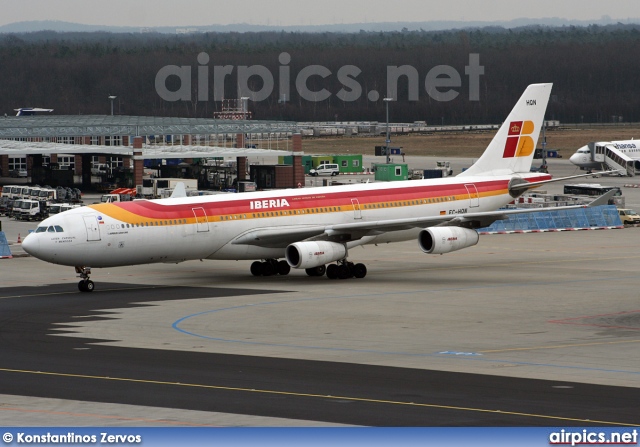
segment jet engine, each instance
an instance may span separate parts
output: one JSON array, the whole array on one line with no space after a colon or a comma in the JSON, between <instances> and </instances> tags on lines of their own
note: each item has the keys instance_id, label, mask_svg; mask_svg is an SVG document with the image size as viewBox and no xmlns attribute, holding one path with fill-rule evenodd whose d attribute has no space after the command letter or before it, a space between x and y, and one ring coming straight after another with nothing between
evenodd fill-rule
<instances>
[{"instance_id":1,"label":"jet engine","mask_svg":"<svg viewBox=\"0 0 640 447\"><path fill-rule=\"evenodd\" d=\"M479 235L475 230L459 227L434 227L423 230L419 233L418 240L420 247L423 252L431 254L441 254L450 252L476 245L479 239Z\"/></svg>"},{"instance_id":2,"label":"jet engine","mask_svg":"<svg viewBox=\"0 0 640 447\"><path fill-rule=\"evenodd\" d=\"M299 242L289 245L286 249L286 260L292 268L301 269L314 268L331 262L340 260L346 257L347 253L346 247L342 244L324 241L309 241L307 242Z\"/></svg>"}]
</instances>

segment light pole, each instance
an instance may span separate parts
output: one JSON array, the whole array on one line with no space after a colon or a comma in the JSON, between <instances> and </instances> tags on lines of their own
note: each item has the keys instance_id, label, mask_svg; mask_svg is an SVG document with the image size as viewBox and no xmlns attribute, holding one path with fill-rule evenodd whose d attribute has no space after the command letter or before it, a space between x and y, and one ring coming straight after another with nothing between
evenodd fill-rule
<instances>
[{"instance_id":1,"label":"light pole","mask_svg":"<svg viewBox=\"0 0 640 447\"><path fill-rule=\"evenodd\" d=\"M114 113L114 100L118 97L116 96L109 95L111 96L107 97L111 100L111 114L113 117Z\"/></svg>"},{"instance_id":2,"label":"light pole","mask_svg":"<svg viewBox=\"0 0 640 447\"><path fill-rule=\"evenodd\" d=\"M248 115L248 99L249 101L250 97L241 97L242 117L242 119L246 120Z\"/></svg>"},{"instance_id":3,"label":"light pole","mask_svg":"<svg viewBox=\"0 0 640 447\"><path fill-rule=\"evenodd\" d=\"M390 138L389 117L389 102L393 101L393 98L383 98L384 103L385 101L386 107L386 160L386 164L390 164L390 150L389 146L390 142Z\"/></svg>"}]
</instances>

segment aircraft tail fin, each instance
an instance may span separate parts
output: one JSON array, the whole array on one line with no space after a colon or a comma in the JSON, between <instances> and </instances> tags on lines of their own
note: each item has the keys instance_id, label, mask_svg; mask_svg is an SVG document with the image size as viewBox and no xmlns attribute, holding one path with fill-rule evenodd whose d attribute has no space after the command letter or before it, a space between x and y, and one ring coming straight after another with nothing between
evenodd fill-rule
<instances>
[{"instance_id":1,"label":"aircraft tail fin","mask_svg":"<svg viewBox=\"0 0 640 447\"><path fill-rule=\"evenodd\" d=\"M480 158L468 169L458 176L489 175L506 175L529 172L543 122L552 86L551 82L543 84L532 84L528 86Z\"/></svg>"}]
</instances>

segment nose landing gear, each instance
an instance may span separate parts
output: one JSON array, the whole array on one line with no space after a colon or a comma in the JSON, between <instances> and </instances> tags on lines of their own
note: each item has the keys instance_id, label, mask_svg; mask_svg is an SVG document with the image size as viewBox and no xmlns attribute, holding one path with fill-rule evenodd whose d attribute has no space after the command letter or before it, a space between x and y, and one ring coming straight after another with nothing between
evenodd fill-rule
<instances>
[{"instance_id":1,"label":"nose landing gear","mask_svg":"<svg viewBox=\"0 0 640 447\"><path fill-rule=\"evenodd\" d=\"M83 279L78 283L78 287L81 292L92 292L95 286L93 282L89 278L91 271L91 267L77 266L76 265L75 270L79 277Z\"/></svg>"}]
</instances>

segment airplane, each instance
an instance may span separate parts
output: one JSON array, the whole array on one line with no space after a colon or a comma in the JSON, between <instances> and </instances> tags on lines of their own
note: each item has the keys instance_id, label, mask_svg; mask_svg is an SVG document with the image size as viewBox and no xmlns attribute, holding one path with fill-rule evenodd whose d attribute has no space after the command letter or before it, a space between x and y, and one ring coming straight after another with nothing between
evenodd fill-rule
<instances>
[{"instance_id":1,"label":"airplane","mask_svg":"<svg viewBox=\"0 0 640 447\"><path fill-rule=\"evenodd\" d=\"M583 170L600 169L603 167L603 162L593 161L592 158L592 152L590 146L603 147L611 145L624 154L635 160L640 160L640 141L631 139L633 140L614 141L608 142L594 142L579 148L569 159L571 163L579 167Z\"/></svg>"},{"instance_id":2,"label":"airplane","mask_svg":"<svg viewBox=\"0 0 640 447\"><path fill-rule=\"evenodd\" d=\"M30 108L23 108L15 109L13 110L17 112L15 116L32 116L42 112L53 112L53 109L36 108L32 108L28 107Z\"/></svg>"},{"instance_id":3,"label":"airplane","mask_svg":"<svg viewBox=\"0 0 640 447\"><path fill-rule=\"evenodd\" d=\"M373 183L194 197L185 197L183 188L177 188L171 198L91 205L67 211L45 219L22 243L23 250L46 262L74 267L81 280L77 285L81 292L92 292L95 286L90 279L91 269L154 263L178 263L189 260L254 260L249 269L254 276L288 275L291 269L304 269L309 276L326 276L331 279L362 278L368 273L365 264L348 261L349 250L358 246L416 240L421 250L429 254L442 254L477 245L479 238L477 230L511 214L536 211L531 209L499 210L528 190L550 182L584 175L554 179L547 173L529 172L552 85L548 83L528 86L482 156L467 170L455 177L387 183ZM587 206L607 204L606 194ZM570 206L563 209L580 208L585 206Z\"/></svg>"}]
</instances>

